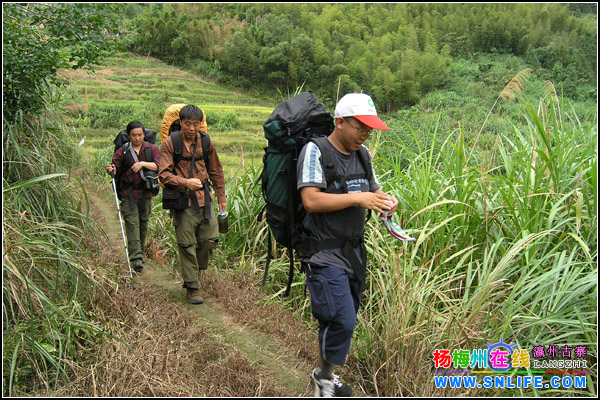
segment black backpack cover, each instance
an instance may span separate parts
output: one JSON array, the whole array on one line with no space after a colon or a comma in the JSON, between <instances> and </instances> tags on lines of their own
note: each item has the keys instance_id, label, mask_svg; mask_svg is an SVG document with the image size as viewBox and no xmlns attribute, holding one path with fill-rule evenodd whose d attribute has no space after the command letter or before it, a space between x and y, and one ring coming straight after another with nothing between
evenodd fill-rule
<instances>
[{"instance_id":1,"label":"black backpack cover","mask_svg":"<svg viewBox=\"0 0 600 400\"><path fill-rule=\"evenodd\" d=\"M116 136L113 142L115 145L114 153L126 143L131 141L130 140L126 130L121 130ZM157 134L156 132L148 128L144 128L144 141L149 142L147 143L155 144L156 140Z\"/></svg>"}]
</instances>

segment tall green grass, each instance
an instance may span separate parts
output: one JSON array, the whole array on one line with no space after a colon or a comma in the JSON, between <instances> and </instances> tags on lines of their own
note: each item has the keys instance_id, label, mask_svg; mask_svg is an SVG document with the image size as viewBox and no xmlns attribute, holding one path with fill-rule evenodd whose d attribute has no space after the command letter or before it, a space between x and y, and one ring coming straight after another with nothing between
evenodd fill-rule
<instances>
[{"instance_id":1,"label":"tall green grass","mask_svg":"<svg viewBox=\"0 0 600 400\"><path fill-rule=\"evenodd\" d=\"M444 138L432 127L428 135L442 141L419 153L409 153L391 141L383 144L389 157L377 159L377 171L389 171L384 189L399 198L399 217L407 231L418 239L413 243L392 243L374 226L369 231L371 267L364 311L359 317L359 331L354 348L358 359L375 392L387 396L425 396L440 394L434 387L430 361L434 349L478 349L503 339L531 352L534 345L588 345L588 364L593 373L588 378L588 390L567 390L572 394L595 394L597 347L597 147L594 121L582 124L573 113L559 112L555 100L536 108L524 100L522 117L529 121L527 132L515 129L497 138L498 165L468 165L462 132L456 132ZM533 391L538 395L553 392L545 389ZM412 161L405 168L401 161L406 158Z\"/></svg>"},{"instance_id":2,"label":"tall green grass","mask_svg":"<svg viewBox=\"0 0 600 400\"><path fill-rule=\"evenodd\" d=\"M533 345L588 345L588 386L587 390L569 389L561 392L572 395L596 393L597 366L597 151L595 120L581 122L572 110L559 109L555 99L536 107L520 96L522 111L516 118L527 120L526 128L503 132L494 139L494 164L478 161L460 128L452 132L442 132L438 124L422 125L417 132L407 124L393 124L392 132L372 139L368 147L375 156L376 169L384 190L400 200L395 218L417 241L410 243L394 241L375 217L368 222L366 241L369 252L369 274L352 353L368 385L368 391L384 396L429 396L447 394L434 386L431 360L434 349L487 349L487 343L514 342L531 354ZM254 275L257 283L261 281L266 253L266 223L255 220L264 203L256 184L260 170L250 169L227 186L231 230L221 242L224 259L241 273ZM266 290L269 298L278 298L286 286L288 261L282 249L271 264ZM303 277L297 273L291 296L283 301L310 319L309 304L301 289ZM504 395L503 390L465 391L464 395ZM529 395L551 395L552 389L534 389L521 393ZM412 135L414 147L404 146L401 140Z\"/></svg>"},{"instance_id":3,"label":"tall green grass","mask_svg":"<svg viewBox=\"0 0 600 400\"><path fill-rule=\"evenodd\" d=\"M449 124L443 110L437 119L419 118L419 125L390 121L391 133L372 138L368 145L374 155L377 172L385 191L395 196L400 204L395 218L417 241L403 244L390 238L375 217L368 222L367 239L370 270L352 353L372 393L388 396L423 396L447 394L434 386L430 359L435 348L476 350L503 339L531 352L533 345L587 345L590 371L587 391L571 389L563 392L570 394L596 394L597 363L597 114L584 117L551 93L535 105L522 95L509 107L497 100L479 130L473 128L474 115L468 115L470 128L464 132L460 123ZM262 165L244 165L227 184L230 232L221 238L215 261L227 273L253 274L257 285L261 280L266 257L267 225L256 218L264 204L258 181ZM304 276L296 274L291 297L280 299L285 287L289 262L284 250L279 248L271 265L266 288L267 298L276 298L310 318L310 304L302 289ZM168 214L156 209L149 229L161 237L159 248L166 248L175 267L176 247ZM485 392L473 390L464 395L504 395L492 389ZM527 391L528 395L551 394L547 389ZM498 128L491 133L486 131L492 120ZM517 116L511 110L521 107Z\"/></svg>"},{"instance_id":4,"label":"tall green grass","mask_svg":"<svg viewBox=\"0 0 600 400\"><path fill-rule=\"evenodd\" d=\"M95 273L93 252L103 238L100 230L92 221L86 194L79 180L70 175L70 168L80 161L78 150L64 125L60 124L61 116L52 112L53 106L49 103L45 114L37 117L24 116L12 124L4 120L3 152L3 395L10 396L51 389L68 383L73 376L80 351L94 343L103 330L90 318L90 307L94 293L100 279Z\"/></svg>"}]
</instances>

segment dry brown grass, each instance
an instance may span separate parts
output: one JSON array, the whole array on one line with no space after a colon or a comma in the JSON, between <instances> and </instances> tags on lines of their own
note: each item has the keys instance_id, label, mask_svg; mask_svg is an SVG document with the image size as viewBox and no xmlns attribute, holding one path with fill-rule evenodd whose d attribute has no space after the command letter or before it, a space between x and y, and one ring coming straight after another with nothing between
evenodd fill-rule
<instances>
[{"instance_id":1,"label":"dry brown grass","mask_svg":"<svg viewBox=\"0 0 600 400\"><path fill-rule=\"evenodd\" d=\"M99 70L94 72L86 70L60 70L57 74L60 76L72 81L84 80L86 82L93 82L104 85L109 86L120 86L124 85L120 82L102 77L105 76L116 76L116 74L111 74L109 69L103 68Z\"/></svg>"},{"instance_id":2,"label":"dry brown grass","mask_svg":"<svg viewBox=\"0 0 600 400\"><path fill-rule=\"evenodd\" d=\"M503 98L511 100L515 99L516 95L522 92L522 90L529 77L533 71L531 68L526 68L521 71L516 75L511 80L500 93L499 98Z\"/></svg>"},{"instance_id":3,"label":"dry brown grass","mask_svg":"<svg viewBox=\"0 0 600 400\"><path fill-rule=\"evenodd\" d=\"M98 296L95 311L100 314L100 321L114 338L105 340L97 348L82 353L85 368L81 368L71 387L59 391L56 395L113 397L166 396L285 396L285 391L269 381L262 371L237 349L223 341L206 322L199 322L193 312L170 300L166 293L153 286L143 286L135 291L126 285L109 295Z\"/></svg>"},{"instance_id":4,"label":"dry brown grass","mask_svg":"<svg viewBox=\"0 0 600 400\"><path fill-rule=\"evenodd\" d=\"M109 336L99 339L94 347L81 348L79 364L72 367L76 372L71 384L47 394L53 396L145 397L196 397L200 396L221 397L282 397L291 395L289 388L276 377L271 368L258 361L256 356L245 352L225 337L222 328L199 316L196 308L188 306L173 297L172 293L146 278L136 290L126 281L127 267L123 265L122 242L117 229L109 229L107 240L99 250L98 261L105 273L124 277L123 283L116 286L107 286L96 293L91 313ZM266 304L262 293L247 286L251 282L225 279L217 274L205 274L203 286L215 307L224 310L226 324L242 326L245 333L256 330L272 336L282 354L297 348L296 365L289 368L304 373L308 363L312 366L316 349L316 335L308 334L306 327L289 312L274 304ZM91 194L93 218L107 226L118 226L114 205L100 199L101 195Z\"/></svg>"},{"instance_id":5,"label":"dry brown grass","mask_svg":"<svg viewBox=\"0 0 600 400\"><path fill-rule=\"evenodd\" d=\"M215 274L205 274L204 283L208 292L217 299L217 300L236 321L267 334L284 347L293 349L297 356L309 362L316 362L318 347L318 339L316 333L308 329L302 321L287 310L282 309L281 304L269 303L265 301L266 295L255 288L251 276L238 276L233 279L226 279L220 278Z\"/></svg>"}]
</instances>

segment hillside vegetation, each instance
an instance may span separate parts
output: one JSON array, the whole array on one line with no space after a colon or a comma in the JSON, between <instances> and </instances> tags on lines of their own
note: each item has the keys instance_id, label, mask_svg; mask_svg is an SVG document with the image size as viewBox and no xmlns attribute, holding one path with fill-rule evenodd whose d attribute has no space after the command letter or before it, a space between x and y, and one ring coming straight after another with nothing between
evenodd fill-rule
<instances>
[{"instance_id":1,"label":"hillside vegetation","mask_svg":"<svg viewBox=\"0 0 600 400\"><path fill-rule=\"evenodd\" d=\"M78 128L79 135L92 145L83 147L89 157L99 150L114 151L114 146L109 145L119 131L125 128L128 122L135 120L141 121L145 126L159 133L164 113L169 105L177 103L191 103L199 105L207 115L208 132L217 147L228 177L232 177L247 162L257 162L262 158L263 148L266 144L262 130L262 125L272 111L273 99L260 99L204 79L181 70L174 69L155 59L125 53L107 58L102 66L98 66L94 72L80 70L60 72L71 83L71 87L63 99L63 103L70 114L72 124Z\"/></svg>"},{"instance_id":2,"label":"hillside vegetation","mask_svg":"<svg viewBox=\"0 0 600 400\"><path fill-rule=\"evenodd\" d=\"M444 87L451 74L448 69L451 62L458 59L470 59L480 54L513 55L524 59L527 64L571 98L595 98L588 85L595 88L597 39L596 4L474 4L456 3L434 4L419 3L405 4L244 4L154 4L146 6L129 5L125 11L135 24L129 48L143 55L149 55L197 73L250 89L272 92L275 87L285 94L300 86L315 92L326 105L333 106L342 93L361 91L371 94L381 110L389 111L416 104L426 94ZM490 67L491 63L480 63L481 69Z\"/></svg>"},{"instance_id":3,"label":"hillside vegetation","mask_svg":"<svg viewBox=\"0 0 600 400\"><path fill-rule=\"evenodd\" d=\"M596 349L595 340L597 252L596 111L588 102L572 102L557 95L552 85L540 81L533 70L522 70L518 58L501 56L483 73L474 62L463 61L457 70L473 70L473 76L455 76L454 90L432 92L415 108L382 115L393 130L370 138L369 146L375 158L377 172L386 189L400 200L399 218L404 228L419 241L405 245L389 241L376 221L370 221L367 233L371 270L350 365L359 370L359 380L369 393L392 395L431 395L443 393L432 386L433 377L426 364L435 348L483 348L491 340L515 341L520 348L531 350L538 343L576 343L587 346L589 366L595 375ZM266 226L255 219L263 204L256 184L260 170L260 158L253 163L238 164L227 186L231 228L220 247L218 264L229 266L223 273L249 277L259 285L266 251ZM157 205L153 211L152 246L175 268L176 245L167 214ZM95 141L96 178L107 181L102 168L110 157L112 133L96 136L92 118L81 115L80 125ZM148 57L126 54L107 60L107 66L99 66L97 76L107 77L126 58L134 72L141 66L148 72L168 67ZM281 253L272 265L266 291L281 294L286 282L288 259ZM302 276L296 276L291 298L280 300L310 321L310 307L302 293ZM235 135L209 124L209 133L226 148ZM256 133L255 140L264 145L261 129L263 121L256 118L243 128ZM190 77L190 95L196 96L211 85ZM497 92L485 105L477 95L493 82ZM79 100L91 76L85 80L72 77ZM591 378L586 389L573 389L572 394L596 392ZM236 114L242 116L248 104L233 105ZM158 87L170 85L170 78L155 81ZM219 106L207 101L202 107L219 110ZM528 390L524 393L547 394L547 390ZM162 114L159 105L154 120ZM104 103L89 102L90 108ZM264 106L265 119L271 108ZM88 88L88 99L96 98ZM422 361L415 365L414 354ZM385 365L385 374L377 372Z\"/></svg>"}]
</instances>

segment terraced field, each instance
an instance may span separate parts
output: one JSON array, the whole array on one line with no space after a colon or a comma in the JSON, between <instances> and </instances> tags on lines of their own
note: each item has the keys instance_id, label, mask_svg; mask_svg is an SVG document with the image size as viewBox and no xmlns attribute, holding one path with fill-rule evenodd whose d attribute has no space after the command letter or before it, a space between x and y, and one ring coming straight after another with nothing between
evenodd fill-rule
<instances>
[{"instance_id":1,"label":"terraced field","mask_svg":"<svg viewBox=\"0 0 600 400\"><path fill-rule=\"evenodd\" d=\"M104 63L93 71L66 71L61 73L72 84L69 93L63 99L64 105L71 113L72 122L85 141L83 149L86 157L91 160L96 152L112 145L113 137L132 120L138 120L158 133L165 109L173 103L188 103L197 105L207 113L208 131L218 150L228 179L233 177L246 166L259 167L262 161L263 149L266 145L262 126L277 103L276 99L256 98L169 66L156 59L129 54L125 57L120 55L106 59ZM222 127L219 123L225 116L231 119L233 114L236 126Z\"/></svg>"}]
</instances>

